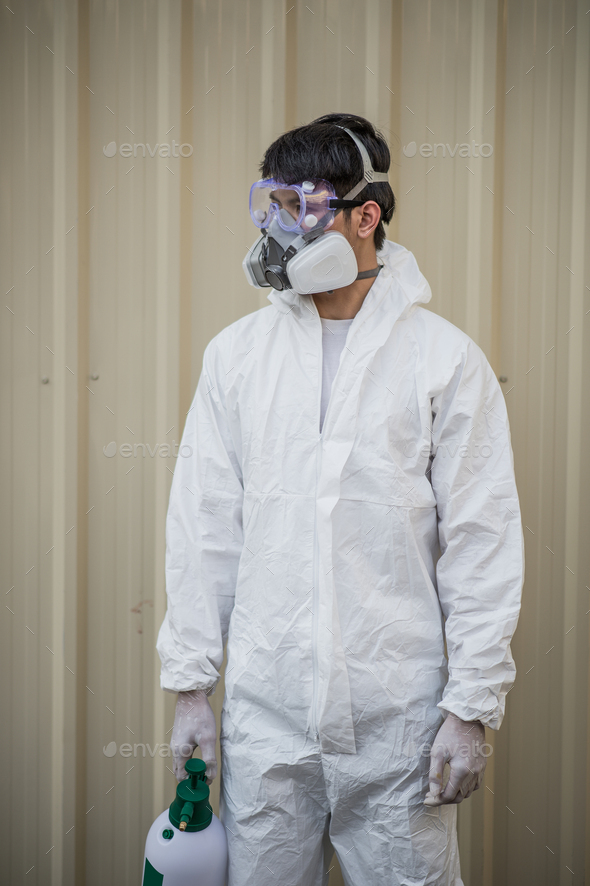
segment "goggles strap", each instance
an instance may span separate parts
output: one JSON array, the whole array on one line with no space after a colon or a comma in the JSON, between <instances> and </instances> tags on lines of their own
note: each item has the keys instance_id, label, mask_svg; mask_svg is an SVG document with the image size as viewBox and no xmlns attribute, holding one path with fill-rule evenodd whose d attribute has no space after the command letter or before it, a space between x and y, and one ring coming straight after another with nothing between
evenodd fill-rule
<instances>
[{"instance_id":1,"label":"goggles strap","mask_svg":"<svg viewBox=\"0 0 590 886\"><path fill-rule=\"evenodd\" d=\"M335 124L349 135L355 143L363 161L364 172L361 181L344 196L343 200L353 200L364 188L368 184L376 182L389 182L388 172L383 173L374 171L372 165L369 155L364 145L356 135L352 131L345 127Z\"/></svg>"},{"instance_id":2,"label":"goggles strap","mask_svg":"<svg viewBox=\"0 0 590 886\"><path fill-rule=\"evenodd\" d=\"M330 209L342 209L351 208L362 205L367 201L359 200L350 200L346 199L330 198L329 203Z\"/></svg>"}]
</instances>

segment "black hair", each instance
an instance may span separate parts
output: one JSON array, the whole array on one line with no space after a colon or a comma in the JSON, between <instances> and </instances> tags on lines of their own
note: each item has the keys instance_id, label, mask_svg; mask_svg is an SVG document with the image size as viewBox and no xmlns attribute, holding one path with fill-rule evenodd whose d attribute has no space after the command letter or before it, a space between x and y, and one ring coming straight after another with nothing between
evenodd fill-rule
<instances>
[{"instance_id":1,"label":"black hair","mask_svg":"<svg viewBox=\"0 0 590 886\"><path fill-rule=\"evenodd\" d=\"M260 167L262 178L273 178L287 184L292 184L306 180L324 179L333 185L337 196L342 199L363 177L363 162L359 151L351 137L338 126L344 126L354 132L367 149L374 171L387 173L390 163L390 152L385 139L368 120L360 116L341 113L333 113L317 118L308 124L297 127L283 134L268 147ZM367 184L355 199L371 200L377 203L381 210L381 218L374 232L375 248L379 250L386 239L383 223L389 224L395 209L395 196L388 182ZM345 218L350 219L351 209L344 209Z\"/></svg>"}]
</instances>

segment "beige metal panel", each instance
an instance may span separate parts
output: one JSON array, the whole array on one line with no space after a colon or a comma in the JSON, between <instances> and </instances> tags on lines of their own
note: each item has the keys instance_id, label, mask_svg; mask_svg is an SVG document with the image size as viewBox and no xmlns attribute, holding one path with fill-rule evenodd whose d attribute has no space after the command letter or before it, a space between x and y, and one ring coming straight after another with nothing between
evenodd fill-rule
<instances>
[{"instance_id":1,"label":"beige metal panel","mask_svg":"<svg viewBox=\"0 0 590 886\"><path fill-rule=\"evenodd\" d=\"M507 393L524 522L538 535L538 520L532 523L527 506L527 470L538 483L538 465L535 477L536 448L528 438L526 409L527 395L533 394L537 415L543 415L538 384L532 390L514 385L515 377L524 377L526 372L538 360L530 358L527 330L542 314L530 314L526 296L531 286L530 248L533 237L523 224L515 225L516 214L526 214L525 223L533 230L539 229L530 219L530 176L523 174L523 166L528 166L532 154L531 145L530 109L521 107L531 80L523 81L523 76L533 63L530 57L531 46L530 19L517 30L512 20L508 29L509 41L506 70L506 141L512 148L505 158L504 223L504 252L505 266L503 302L504 341L514 352L513 359L506 363L507 350L503 349L502 373L508 376ZM542 726L535 718L535 693L530 690L537 679L537 669L530 671L533 648L519 657L523 639L527 636L527 621L524 617L515 644L515 657L520 670L516 686L509 699L509 717L498 740L496 832L499 839L495 848L494 871L498 880L512 876L515 882L534 866L545 863L549 852L532 854L529 842L534 836L526 827L538 834L538 824L529 820L516 826L516 815L522 812L522 802L529 803L529 814L540 799L529 790L528 798L522 788L531 778L548 749ZM530 537L526 529L527 559L527 580L524 593L525 605L530 594L536 592L537 583L531 569ZM522 740L522 721L528 724L535 743L528 747ZM510 858L508 837L512 835L520 850ZM515 764L527 778L509 778ZM509 753L513 760L512 767L505 751L506 743L511 744ZM534 345L538 339L538 329L530 330ZM532 646L536 638L529 633L527 645ZM536 633L534 617L528 624ZM550 508L545 514L545 519L552 519ZM518 14L518 10L510 8L508 15ZM544 842L553 845L548 835ZM513 715L517 711L521 724ZM541 808L545 809L546 793ZM547 642L544 651L553 644ZM516 249L510 247L516 241Z\"/></svg>"},{"instance_id":2,"label":"beige metal panel","mask_svg":"<svg viewBox=\"0 0 590 886\"><path fill-rule=\"evenodd\" d=\"M36 449L29 433L22 439L27 430L38 431L40 384L36 335L39 335L37 278L26 274L33 262L28 263L29 251L23 234L29 221L26 203L27 155L16 142L5 162L5 169L10 171L3 183L3 203L11 205L14 229L6 228L6 246L2 263L3 291L8 309L3 310L3 320L11 334L4 370L13 382L13 401L6 405L11 411L11 434L3 466L7 499L10 504L8 531L2 537L5 572L3 579L5 605L3 621L8 634L3 650L10 655L2 671L7 677L5 689L12 705L12 717L4 722L3 735L8 759L14 759L17 752L36 762L37 712L24 703L24 692L37 699L39 688L36 671L35 636L28 642L26 625L32 615L31 608L38 596L38 570L36 537L38 533L36 471L27 472L27 461ZM25 100L26 94L25 66L27 61L25 45L29 36L21 13L18 20L5 22L3 54L12 62L12 76L3 81L3 99L22 147L29 124ZM28 810L25 797L19 789L20 775L11 767L5 774L7 792L13 801L3 832L8 843L3 848L7 856L10 848L11 876L18 882L24 882L25 871L36 863L35 842L39 835L36 815L29 836L16 823L25 820ZM37 771L33 764L28 777L28 787L32 788ZM31 481L26 499L22 494L29 475ZM39 632L36 617L30 629ZM35 77L33 92L35 100L38 83ZM34 414L34 422L28 422L28 411ZM30 655L34 656L31 668L27 661Z\"/></svg>"},{"instance_id":3,"label":"beige metal panel","mask_svg":"<svg viewBox=\"0 0 590 886\"><path fill-rule=\"evenodd\" d=\"M369 115L378 127L388 131L390 126L391 92L391 71L390 46L392 14L392 3L372 0L364 4L323 0L313 4L313 12L304 5L297 5L290 14L298 16L289 23L296 31L294 38L297 51L295 72L287 72L296 91L295 118L288 125L300 125L329 112L347 112Z\"/></svg>"},{"instance_id":4,"label":"beige metal panel","mask_svg":"<svg viewBox=\"0 0 590 886\"><path fill-rule=\"evenodd\" d=\"M87 706L90 693L87 688L88 588L88 566L89 522L93 519L92 510L88 497L89 451L88 441L89 411L89 386L92 382L88 372L90 242L90 227L93 214L90 185L90 112L91 96L89 62L89 9L86 0L78 2L77 86L78 90L77 126L78 172L78 253L77 260L78 280L77 328L78 374L77 423L77 555L75 624L71 625L75 646L76 706L71 728L75 743L75 756L71 764L75 777L75 790L69 798L75 808L74 849L73 870L64 871L64 884L84 882L85 875L87 830L86 826L88 810L86 784L87 754Z\"/></svg>"},{"instance_id":5,"label":"beige metal panel","mask_svg":"<svg viewBox=\"0 0 590 886\"><path fill-rule=\"evenodd\" d=\"M4 606L2 655L3 691L3 842L3 874L12 883L60 883L71 872L73 841L65 841L65 832L73 823L73 771L68 764L76 757L71 725L75 710L75 683L65 664L74 664L75 650L71 628L75 609L75 473L68 471L76 457L76 339L74 326L76 299L76 105L75 70L75 4L60 1L52 7L4 9L1 32L3 63L2 94L3 118L2 195L1 272L5 304L3 320L3 379L13 381L12 397L4 386L5 447L2 458L5 524L2 539Z\"/></svg>"},{"instance_id":6,"label":"beige metal panel","mask_svg":"<svg viewBox=\"0 0 590 886\"><path fill-rule=\"evenodd\" d=\"M587 440L581 433L587 425L582 416L588 404L586 383L590 376L583 377L584 351L590 336L584 334L584 277L588 269L587 259L590 242L590 225L587 220L589 203L590 179L588 172L589 127L590 25L586 11L579 2L576 6L576 31L573 112L571 220L571 242L565 290L569 289L568 346L568 399L567 422L565 540L562 572L564 587L564 617L567 641L564 645L563 664L564 703L562 717L562 766L560 844L562 865L561 884L572 882L567 867L581 870L586 857L584 817L587 798L579 767L588 739L584 732L587 721L584 709L588 696L587 619L587 577L590 571L587 548L588 508L582 505L580 478ZM567 564L576 563L575 571Z\"/></svg>"},{"instance_id":7,"label":"beige metal panel","mask_svg":"<svg viewBox=\"0 0 590 886\"><path fill-rule=\"evenodd\" d=\"M523 610L514 646L519 675L510 699L506 728L498 735L494 874L496 883L575 883L568 869L583 877L584 860L585 790L582 773L587 731L587 642L585 578L589 572L587 546L578 545L588 528L588 515L579 506L581 424L583 405L580 393L582 374L581 340L582 318L583 243L588 244L585 220L589 196L585 174L587 131L588 30L574 4L542 8L542 16L518 4L507 5L506 142L504 204L503 285L502 372L509 378L506 388L525 529L527 565Z\"/></svg>"},{"instance_id":8,"label":"beige metal panel","mask_svg":"<svg viewBox=\"0 0 590 886\"><path fill-rule=\"evenodd\" d=\"M77 819L75 797L76 763L75 725L77 713L77 688L67 664L76 661L77 649L76 627L77 613L76 577L79 538L77 523L77 397L81 380L78 376L77 304L78 258L77 218L79 209L77 187L77 83L76 72L77 52L77 6L69 0L57 0L48 34L54 40L53 75L53 224L54 262L52 283L54 372L56 385L53 413L52 516L53 552L59 556L54 559L52 579L53 589L51 632L54 652L51 697L52 727L52 850L47 852L51 860L51 886L73 881L74 850L73 831ZM38 8L49 26L50 16L41 4ZM59 651L62 647L65 668L61 667ZM44 748L44 731L40 737L40 748ZM49 131L49 113L45 117ZM44 763L42 750L40 764Z\"/></svg>"},{"instance_id":9,"label":"beige metal panel","mask_svg":"<svg viewBox=\"0 0 590 886\"><path fill-rule=\"evenodd\" d=\"M468 77L460 79L457 96L457 69L467 71L469 63L468 40L460 39L458 19L450 15L447 5L422 3L404 5L403 55L402 63L401 138L405 153L400 154L399 240L414 252L433 290L432 308L454 322L464 315L454 306L459 300L453 297L461 291L461 265L455 261L455 242L460 239L465 193L461 187L466 185L465 161L440 157L441 147L437 148L437 157L421 157L421 146L438 143L463 141L465 107L468 100ZM444 213L444 226L441 231L441 217Z\"/></svg>"},{"instance_id":10,"label":"beige metal panel","mask_svg":"<svg viewBox=\"0 0 590 886\"><path fill-rule=\"evenodd\" d=\"M504 185L502 197L502 324L501 373L509 378L504 388L511 419L512 440L517 470L527 456L526 426L521 393L513 385L515 370L514 360L525 347L522 334L522 324L527 322L526 316L518 323L517 312L522 301L515 294L528 291L527 280L514 280L520 251L510 247L515 235L512 223L516 209L514 204L521 177L520 164L528 164L530 156L530 145L522 144L515 131L521 117L521 111L513 100L517 96L514 77L520 70L523 74L531 66L521 67L521 51L522 29L516 29L514 19L517 9L507 5L505 14L509 21L506 25L505 95L505 141L513 150L504 159ZM513 869L513 860L508 861L509 836L515 831L512 820L515 814L515 795L522 790L511 775L509 767L509 748L518 729L511 715L517 710L523 710L523 718L533 722L534 711L525 709L531 694L524 693L531 676L527 659L523 665L518 648L526 619L522 619L513 650L519 670L516 684L508 699L508 715L496 744L496 811L494 827L497 842L494 847L493 867L497 880L507 879L509 871ZM536 587L528 535L525 530L526 554L526 580L524 596L526 602L529 587ZM519 488L524 524L528 521L522 472L519 472ZM530 864L530 855L523 854L523 863L516 868L515 875L523 877ZM539 734L535 732L535 746L547 751ZM517 834L521 841L531 836L529 832L520 830ZM527 749L519 742L525 756L534 752L534 746ZM523 123L524 137L528 131L529 123L528 119ZM513 758L518 752L518 744L511 749ZM523 759L516 761L518 767L527 761ZM550 507L544 519L550 518Z\"/></svg>"},{"instance_id":11,"label":"beige metal panel","mask_svg":"<svg viewBox=\"0 0 590 886\"><path fill-rule=\"evenodd\" d=\"M158 748L169 740L172 698L161 693L157 684L155 633L164 612L163 560L166 505L175 459L161 456L179 440L177 351L178 333L178 244L180 164L188 161L178 156L166 156L165 144L178 155L180 61L180 4L159 2L144 8L138 4L91 5L90 23L91 135L91 194L96 206L91 232L89 372L100 376L90 387L89 502L94 508L89 526L88 685L93 694L88 704L88 763L87 772L88 822L86 882L130 882L139 878L144 838L156 813L162 810L173 786ZM131 156L104 156L103 147L112 141L132 145ZM111 757L102 752L113 741L118 751ZM117 445L114 456L102 452L109 443Z\"/></svg>"},{"instance_id":12,"label":"beige metal panel","mask_svg":"<svg viewBox=\"0 0 590 886\"><path fill-rule=\"evenodd\" d=\"M498 835L508 850L503 867L497 866L497 878L507 871L509 877L531 876L540 882L557 882L559 863L546 848L541 854L535 844L536 835L544 838L541 846L557 851L555 843L559 820L559 805L551 802L553 776L549 776L547 788L532 791L530 787L548 755L557 750L550 725L537 702L546 690L549 702L554 707L560 694L553 657L556 651L555 625L562 615L557 614L551 623L538 617L550 605L558 579L552 572L556 537L561 520L555 519L561 508L561 479L555 487L555 496L544 494L542 483L544 458L557 459L556 468L560 472L559 446L548 426L539 429L535 416L553 423L560 418L550 402L560 388L555 374L554 351L544 355L554 343L554 329L545 318L559 312L559 281L554 260L545 243L553 249L564 218L550 222L544 242L538 243L548 199L557 197L558 181L547 174L547 166L559 150L559 142L543 134L560 86L559 68L562 61L549 55L544 66L534 55L532 20L523 8L519 30L509 21L506 74L506 181L504 201L505 260L513 266L514 278L505 278L503 313L512 328L507 333L513 339L514 358L503 372L510 379L505 388L512 421L515 455L521 492L527 560L523 615L514 648L519 675L510 705L510 719L498 742L498 770L504 783L498 783L497 819L504 820ZM539 27L539 46L549 50L554 41L545 21ZM530 747L523 739L526 725L535 739ZM540 309L534 309L529 300L534 292ZM509 19L521 11L508 6ZM537 652L542 652L545 662L537 662ZM511 760L502 754L506 743ZM504 841L506 827L512 839ZM544 195L537 186L542 180Z\"/></svg>"},{"instance_id":13,"label":"beige metal panel","mask_svg":"<svg viewBox=\"0 0 590 886\"><path fill-rule=\"evenodd\" d=\"M6 218L6 238L2 238L3 251L2 278L6 308L3 312L3 320L10 335L3 375L12 379L12 401L5 406L11 415L11 431L3 462L4 486L9 504L7 532L2 534L4 572L3 585L5 604L3 623L7 633L3 649L8 656L3 671L7 678L4 690L11 703L11 719L4 721L2 733L8 760L23 751L35 761L37 729L31 727L31 714L24 702L24 692L28 689L29 697L37 698L39 684L25 662L32 645L27 643L26 622L30 613L31 595L37 593L36 577L28 575L36 549L30 550L30 535L35 533L37 494L33 486L31 502L24 499L23 490L27 475L27 459L34 448L30 436L20 439L28 427L27 408L35 412L33 430L38 428L39 374L35 334L37 298L34 305L32 318L28 256L23 235L27 222L25 201L27 169L25 153L13 143L11 152L4 158L4 169L10 171L3 180L3 203L12 210L12 231ZM3 780L13 803L3 824L4 853L10 858L11 874L17 882L24 882L25 871L36 863L35 839L38 835L38 822L34 821L30 837L16 823L25 820L28 809L13 767L6 770ZM11 61L11 75L3 81L3 101L22 146L28 123L25 100L25 44L29 35L21 14L18 20L5 22L3 55ZM30 788L37 773L33 765L29 777ZM26 327L33 322L34 333L29 333ZM37 630L36 619L31 629Z\"/></svg>"},{"instance_id":14,"label":"beige metal panel","mask_svg":"<svg viewBox=\"0 0 590 886\"><path fill-rule=\"evenodd\" d=\"M479 156L461 157L462 145L468 145L471 155L475 145L494 142L495 27L496 2L475 1L462 4L461 13L452 4L431 4L424 2L404 5L404 11L401 136L407 153L401 155L399 206L399 240L414 252L433 290L431 308L468 332L488 354L491 344L488 332L491 307L491 253L485 246L492 226L493 212L493 159Z\"/></svg>"}]
</instances>

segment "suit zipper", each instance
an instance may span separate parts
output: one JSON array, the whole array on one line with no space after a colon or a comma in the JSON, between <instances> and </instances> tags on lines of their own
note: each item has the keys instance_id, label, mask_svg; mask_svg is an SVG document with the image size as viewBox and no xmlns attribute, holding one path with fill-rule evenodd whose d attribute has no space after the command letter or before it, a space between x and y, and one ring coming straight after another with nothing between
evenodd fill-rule
<instances>
[{"instance_id":1,"label":"suit zipper","mask_svg":"<svg viewBox=\"0 0 590 886\"><path fill-rule=\"evenodd\" d=\"M313 576L312 601L312 675L313 679L311 721L312 732L315 739L319 740L319 735L316 709L317 705L319 675L317 644L319 613L318 615L319 597L319 549L317 533L317 487L320 470L321 450L321 436L317 443L316 460L316 492L314 522Z\"/></svg>"},{"instance_id":2,"label":"suit zipper","mask_svg":"<svg viewBox=\"0 0 590 886\"><path fill-rule=\"evenodd\" d=\"M319 599L319 546L317 534L317 496L318 484L321 471L323 432L329 412L332 399L332 392L331 390L321 431L318 438L316 452L315 504L314 519L313 581L312 616L312 675L313 679L312 694L312 706L310 722L314 739L319 740L319 734L317 714L317 701L319 677L318 657ZM323 341L320 337L321 356L320 363L317 420L316 428L319 427L319 422L321 407L321 398L323 378ZM332 384L332 390L336 383L339 373L339 367Z\"/></svg>"},{"instance_id":3,"label":"suit zipper","mask_svg":"<svg viewBox=\"0 0 590 886\"><path fill-rule=\"evenodd\" d=\"M314 516L313 555L313 576L312 597L312 635L311 640L312 662L312 702L310 724L314 740L319 741L319 733L317 713L317 699L319 686L318 644L319 606L319 553L317 515L317 498L318 484L321 471L322 441L322 434L320 431L316 446L316 465L315 488ZM316 427L319 432L319 424L321 408L321 400L323 377L323 346L321 321L318 313L318 319L320 327L320 342L319 379L316 415Z\"/></svg>"}]
</instances>

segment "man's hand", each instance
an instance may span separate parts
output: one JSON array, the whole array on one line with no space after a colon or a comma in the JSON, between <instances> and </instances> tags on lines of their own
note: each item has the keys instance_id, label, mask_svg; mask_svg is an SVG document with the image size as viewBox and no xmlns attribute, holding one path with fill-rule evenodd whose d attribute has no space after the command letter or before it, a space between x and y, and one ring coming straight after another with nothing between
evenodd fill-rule
<instances>
[{"instance_id":1,"label":"man's hand","mask_svg":"<svg viewBox=\"0 0 590 886\"><path fill-rule=\"evenodd\" d=\"M440 728L431 749L431 763L429 777L429 790L423 803L427 806L437 806L445 804L459 804L481 786L487 759L481 752L481 747L485 741L485 728L479 721L465 722L450 712ZM444 790L442 783L444 765L450 763L450 775Z\"/></svg>"},{"instance_id":2,"label":"man's hand","mask_svg":"<svg viewBox=\"0 0 590 886\"><path fill-rule=\"evenodd\" d=\"M171 741L174 774L179 782L186 777L185 764L192 756L197 744L201 749L202 757L207 765L206 775L207 784L211 784L217 773L216 744L216 727L215 716L204 691L195 690L178 693L174 724Z\"/></svg>"}]
</instances>

